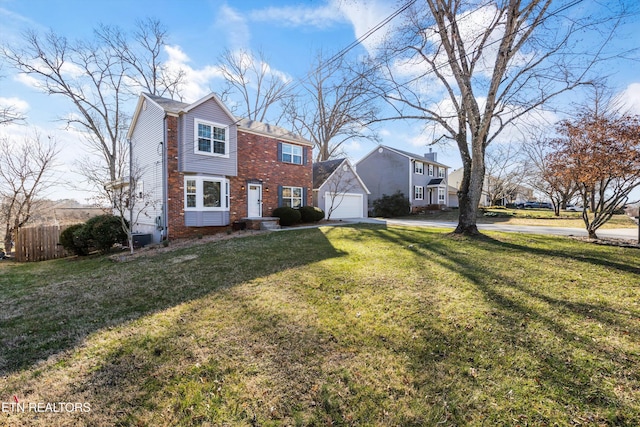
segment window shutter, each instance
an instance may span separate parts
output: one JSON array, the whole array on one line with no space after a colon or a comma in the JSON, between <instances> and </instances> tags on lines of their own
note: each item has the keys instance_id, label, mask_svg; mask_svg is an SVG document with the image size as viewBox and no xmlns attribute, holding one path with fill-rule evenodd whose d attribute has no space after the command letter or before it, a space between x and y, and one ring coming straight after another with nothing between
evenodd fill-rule
<instances>
[{"instance_id":1,"label":"window shutter","mask_svg":"<svg viewBox=\"0 0 640 427\"><path fill-rule=\"evenodd\" d=\"M283 205L282 202L282 187L280 184L278 187L278 207L281 207ZM281 146L280 144L279 142L279 146Z\"/></svg>"},{"instance_id":2,"label":"window shutter","mask_svg":"<svg viewBox=\"0 0 640 427\"><path fill-rule=\"evenodd\" d=\"M278 142L277 151L277 161L282 161L282 142Z\"/></svg>"},{"instance_id":3,"label":"window shutter","mask_svg":"<svg viewBox=\"0 0 640 427\"><path fill-rule=\"evenodd\" d=\"M308 160L308 147L303 147L303 165L307 165ZM306 192L306 189L305 190Z\"/></svg>"},{"instance_id":4,"label":"window shutter","mask_svg":"<svg viewBox=\"0 0 640 427\"><path fill-rule=\"evenodd\" d=\"M307 189L306 187L302 187L302 206L306 206L308 205L307 200ZM306 154L306 147L304 151Z\"/></svg>"}]
</instances>

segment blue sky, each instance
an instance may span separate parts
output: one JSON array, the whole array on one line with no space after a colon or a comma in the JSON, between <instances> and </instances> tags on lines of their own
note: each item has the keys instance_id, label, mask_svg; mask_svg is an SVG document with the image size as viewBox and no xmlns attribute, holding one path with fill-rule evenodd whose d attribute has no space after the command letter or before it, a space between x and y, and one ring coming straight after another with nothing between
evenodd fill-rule
<instances>
[{"instance_id":1,"label":"blue sky","mask_svg":"<svg viewBox=\"0 0 640 427\"><path fill-rule=\"evenodd\" d=\"M394 11L397 2L386 0L349 1L341 0L278 0L249 1L185 0L180 1L146 0L0 0L0 40L4 43L18 43L22 32L29 28L43 32L50 29L71 39L91 38L92 30L100 23L117 25L126 30L131 29L137 19L151 17L159 19L168 29L170 50L166 51L167 58L187 68L189 80L185 101L192 101L222 87L224 81L214 72L218 57L224 49L262 49L271 67L295 79L304 76L318 51L337 52ZM53 134L62 146L61 160L66 178L78 183L82 178L74 175L73 162L82 154L81 143L74 135L64 131L62 123L55 119L73 109L65 99L40 94L4 65L0 73L5 77L0 82L0 104L9 102L22 108L28 117L28 124L37 127L43 135ZM385 144L416 153L427 152L426 141L420 124L386 122L378 128ZM640 75L637 62L619 61L608 66L612 82L636 112L640 114ZM622 48L640 46L640 31L633 31L640 21L636 17L624 28L623 36L615 41ZM438 160L454 168L461 166L457 149L437 146ZM352 161L356 161L375 147L373 142L362 141L353 143L346 149ZM82 202L88 196L86 192L61 187L50 193L52 198L74 197ZM16 136L25 133L25 126L0 127L0 134ZM358 46L353 54L363 54L377 42L373 36L366 46Z\"/></svg>"}]
</instances>

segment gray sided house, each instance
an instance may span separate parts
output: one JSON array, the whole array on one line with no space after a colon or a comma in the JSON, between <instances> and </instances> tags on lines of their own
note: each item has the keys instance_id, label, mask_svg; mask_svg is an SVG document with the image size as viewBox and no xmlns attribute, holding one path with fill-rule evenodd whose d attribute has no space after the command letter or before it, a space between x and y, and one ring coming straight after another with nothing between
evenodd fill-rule
<instances>
[{"instance_id":1,"label":"gray sided house","mask_svg":"<svg viewBox=\"0 0 640 427\"><path fill-rule=\"evenodd\" d=\"M448 206L448 194L447 171L449 167L441 163L437 162L436 153L430 152L423 156L383 145L380 145L356 163L356 171L370 192L369 199L369 206L384 195L392 195L399 191L403 193L410 201L412 213L427 208L440 208Z\"/></svg>"},{"instance_id":2,"label":"gray sided house","mask_svg":"<svg viewBox=\"0 0 640 427\"><path fill-rule=\"evenodd\" d=\"M148 94L141 94L127 135L130 145L132 186L138 199L133 216L138 218L132 226L133 232L152 234L155 242L165 238L188 237L196 227L201 234L206 227L218 227L230 224L229 179L237 175L237 130L236 119L215 95L211 94L191 104L185 103Z\"/></svg>"},{"instance_id":3,"label":"gray sided house","mask_svg":"<svg viewBox=\"0 0 640 427\"><path fill-rule=\"evenodd\" d=\"M313 205L324 210L326 219L362 218L367 216L369 191L364 183L348 160L342 159L330 160L313 164Z\"/></svg>"}]
</instances>

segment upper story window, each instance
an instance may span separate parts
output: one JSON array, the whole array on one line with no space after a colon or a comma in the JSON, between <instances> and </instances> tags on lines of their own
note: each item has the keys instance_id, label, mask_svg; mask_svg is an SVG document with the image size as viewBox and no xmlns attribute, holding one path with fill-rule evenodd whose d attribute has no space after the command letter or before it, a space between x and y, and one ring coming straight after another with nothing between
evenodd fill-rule
<instances>
[{"instance_id":1,"label":"upper story window","mask_svg":"<svg viewBox=\"0 0 640 427\"><path fill-rule=\"evenodd\" d=\"M424 163L417 161L415 162L414 163L414 173L422 175L424 172Z\"/></svg>"},{"instance_id":2,"label":"upper story window","mask_svg":"<svg viewBox=\"0 0 640 427\"><path fill-rule=\"evenodd\" d=\"M280 160L284 162L302 165L303 163L303 149L301 146L285 143L281 143L281 156Z\"/></svg>"},{"instance_id":3,"label":"upper story window","mask_svg":"<svg viewBox=\"0 0 640 427\"><path fill-rule=\"evenodd\" d=\"M198 176L185 177L185 210L229 210L229 181L223 178Z\"/></svg>"},{"instance_id":4,"label":"upper story window","mask_svg":"<svg viewBox=\"0 0 640 427\"><path fill-rule=\"evenodd\" d=\"M428 174L429 176L433 176L434 174L434 166L431 164L429 164L428 167Z\"/></svg>"},{"instance_id":5,"label":"upper story window","mask_svg":"<svg viewBox=\"0 0 640 427\"><path fill-rule=\"evenodd\" d=\"M443 178L445 177L445 168L443 167L438 167L438 177Z\"/></svg>"},{"instance_id":6,"label":"upper story window","mask_svg":"<svg viewBox=\"0 0 640 427\"><path fill-rule=\"evenodd\" d=\"M195 153L219 156L228 156L228 128L225 126L195 119Z\"/></svg>"}]
</instances>

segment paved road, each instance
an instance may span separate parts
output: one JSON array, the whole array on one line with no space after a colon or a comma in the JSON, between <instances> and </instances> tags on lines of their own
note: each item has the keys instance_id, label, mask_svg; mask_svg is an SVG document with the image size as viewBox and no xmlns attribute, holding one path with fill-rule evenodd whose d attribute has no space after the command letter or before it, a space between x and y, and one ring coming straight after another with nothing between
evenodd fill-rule
<instances>
[{"instance_id":1,"label":"paved road","mask_svg":"<svg viewBox=\"0 0 640 427\"><path fill-rule=\"evenodd\" d=\"M534 234L542 234L566 236L588 236L586 229L576 228L535 226L514 225L496 223L492 224L478 224L479 230L485 230ZM380 219L368 218L360 221L362 222L377 223L382 224L412 226L419 226L454 229L458 222L425 220L401 219ZM598 237L603 238L632 239L638 240L638 228L630 228L628 229L601 229L597 231Z\"/></svg>"}]
</instances>

